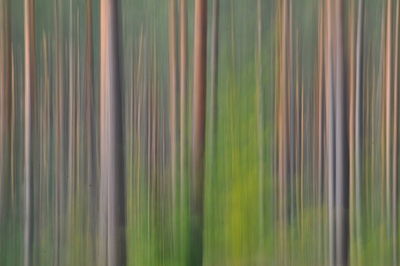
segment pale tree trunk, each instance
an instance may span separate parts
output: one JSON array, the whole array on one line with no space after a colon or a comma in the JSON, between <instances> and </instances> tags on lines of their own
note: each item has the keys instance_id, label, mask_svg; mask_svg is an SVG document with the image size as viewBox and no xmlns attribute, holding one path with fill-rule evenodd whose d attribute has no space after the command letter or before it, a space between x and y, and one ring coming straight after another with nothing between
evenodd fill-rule
<instances>
[{"instance_id":1,"label":"pale tree trunk","mask_svg":"<svg viewBox=\"0 0 400 266\"><path fill-rule=\"evenodd\" d=\"M212 178L215 179L217 174L217 145L218 123L218 90L217 92L218 84L218 66L219 44L219 36L218 38L219 30L219 0L213 0L212 14L211 37L211 60L210 64L211 84L210 92L211 122L210 124L211 128L210 130L211 134L210 139L211 143L210 145L212 153L210 161L211 165L210 167L212 172Z\"/></svg>"},{"instance_id":2,"label":"pale tree trunk","mask_svg":"<svg viewBox=\"0 0 400 266\"><path fill-rule=\"evenodd\" d=\"M362 101L363 93L362 89L363 85L363 26L363 0L359 0L358 11L357 27L356 52L356 63L355 106L355 213L356 238L357 248L357 255L358 263L361 263L361 185L362 157L362 147L361 149L362 141Z\"/></svg>"},{"instance_id":3,"label":"pale tree trunk","mask_svg":"<svg viewBox=\"0 0 400 266\"><path fill-rule=\"evenodd\" d=\"M385 138L386 142L385 157L386 166L385 164L386 182L386 217L389 226L391 219L391 211L390 207L391 197L391 173L390 169L391 161L391 122L391 99L392 95L391 90L392 83L391 82L391 67L392 63L391 62L392 56L391 49L392 51L391 44L392 40L391 36L392 32L391 28L392 26L392 22L391 15L392 11L391 0L387 0L386 25L385 67L385 89L386 95L385 110L386 120L385 122L386 128L385 132L386 136ZM391 227L387 227L388 233L389 235Z\"/></svg>"},{"instance_id":4,"label":"pale tree trunk","mask_svg":"<svg viewBox=\"0 0 400 266\"><path fill-rule=\"evenodd\" d=\"M220 0L212 0L211 35L211 45L210 68L210 99L210 120L209 124L210 128L209 130L210 146L210 155L209 164L211 183L210 187L211 191L211 194L214 194L214 189L218 175L218 107L218 72L219 42L219 10Z\"/></svg>"},{"instance_id":5,"label":"pale tree trunk","mask_svg":"<svg viewBox=\"0 0 400 266\"><path fill-rule=\"evenodd\" d=\"M194 80L193 103L193 118L192 169L193 173L191 183L191 235L189 251L190 251L190 266L202 265L203 255L203 225L204 193L204 164L205 142L205 122L206 100L206 66L207 36L207 0L195 0L195 7L194 30Z\"/></svg>"},{"instance_id":6,"label":"pale tree trunk","mask_svg":"<svg viewBox=\"0 0 400 266\"><path fill-rule=\"evenodd\" d=\"M101 34L100 43L100 69L101 82L100 85L100 117L101 124L100 128L101 170L101 201L100 209L102 222L104 227L100 229L101 239L98 241L106 242L105 249L105 260L108 266L121 265L126 265L125 221L125 200L124 173L123 141L122 118L122 91L120 63L119 20L119 0L102 0L100 8L100 30Z\"/></svg>"},{"instance_id":7,"label":"pale tree trunk","mask_svg":"<svg viewBox=\"0 0 400 266\"><path fill-rule=\"evenodd\" d=\"M25 50L25 107L24 128L25 152L24 157L25 194L24 240L24 265L27 266L32 265L33 232L33 174L32 153L33 143L32 138L35 118L34 113L35 76L35 34L34 29L35 25L34 12L34 0L24 0L24 28Z\"/></svg>"}]
</instances>

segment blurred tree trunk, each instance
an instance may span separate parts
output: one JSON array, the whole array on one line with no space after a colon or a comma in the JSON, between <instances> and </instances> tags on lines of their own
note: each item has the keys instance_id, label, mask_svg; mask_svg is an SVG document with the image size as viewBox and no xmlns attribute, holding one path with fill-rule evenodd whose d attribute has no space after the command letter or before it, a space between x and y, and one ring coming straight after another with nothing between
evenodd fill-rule
<instances>
[{"instance_id":1,"label":"blurred tree trunk","mask_svg":"<svg viewBox=\"0 0 400 266\"><path fill-rule=\"evenodd\" d=\"M349 259L349 164L349 152L348 148L349 140L349 135L347 115L348 107L348 90L345 86L345 68L343 43L343 22L342 11L344 3L342 0L336 0L334 8L334 22L335 27L334 40L334 60L335 108L335 120L336 124L335 133L336 156L335 161L335 172L336 178L335 182L336 202L336 234L337 238L336 247L338 265L348 265Z\"/></svg>"},{"instance_id":2,"label":"blurred tree trunk","mask_svg":"<svg viewBox=\"0 0 400 266\"><path fill-rule=\"evenodd\" d=\"M259 225L260 241L261 243L263 238L264 220L264 174L265 170L264 163L265 159L264 142L264 93L262 83L263 76L262 75L263 70L262 65L262 9L261 0L257 0L257 16L256 53L256 97L258 125L258 136L259 170Z\"/></svg>"},{"instance_id":3,"label":"blurred tree trunk","mask_svg":"<svg viewBox=\"0 0 400 266\"><path fill-rule=\"evenodd\" d=\"M169 99L170 119L169 123L170 127L170 150L171 174L172 202L172 211L173 219L175 218L176 200L176 193L175 189L176 185L177 167L177 134L176 130L177 122L176 124L177 114L177 81L178 77L177 70L177 48L176 41L177 43L176 24L176 0L169 0L169 19L168 28L169 50L168 59L169 57Z\"/></svg>"},{"instance_id":4,"label":"blurred tree trunk","mask_svg":"<svg viewBox=\"0 0 400 266\"><path fill-rule=\"evenodd\" d=\"M357 257L360 263L361 256L360 252L361 246L361 191L362 155L362 123L363 115L362 117L363 82L363 11L364 7L363 4L363 0L359 0L358 7L357 29L356 50L356 63L355 106L355 201L356 229Z\"/></svg>"},{"instance_id":5,"label":"blurred tree trunk","mask_svg":"<svg viewBox=\"0 0 400 266\"><path fill-rule=\"evenodd\" d=\"M329 198L328 202L329 210L330 265L348 265L349 259L349 167L349 127L347 119L348 103L348 91L345 84L345 68L343 43L343 19L342 15L344 6L342 0L326 0L326 17L327 21L326 40L326 70L327 104L328 164L328 180Z\"/></svg>"},{"instance_id":6,"label":"blurred tree trunk","mask_svg":"<svg viewBox=\"0 0 400 266\"><path fill-rule=\"evenodd\" d=\"M25 118L24 116L25 131L24 135L25 141L25 157L24 161L25 165L24 169L25 183L25 197L24 240L24 265L28 266L32 264L33 232L33 191L33 160L32 155L33 143L32 139L35 122L34 108L35 82L35 34L34 30L35 26L34 9L35 4L33 0L24 0L24 29L25 51Z\"/></svg>"},{"instance_id":7,"label":"blurred tree trunk","mask_svg":"<svg viewBox=\"0 0 400 266\"><path fill-rule=\"evenodd\" d=\"M218 98L218 67L219 45L219 0L213 0L212 14L211 37L211 60L210 64L211 72L210 70L211 76L210 101L211 113L211 128L210 130L211 134L210 139L211 143L210 145L212 153L210 161L211 165L210 167L212 172L212 178L215 179L217 174L217 147L218 125L218 104L217 106Z\"/></svg>"},{"instance_id":8,"label":"blurred tree trunk","mask_svg":"<svg viewBox=\"0 0 400 266\"><path fill-rule=\"evenodd\" d=\"M386 197L386 205L385 212L386 210L387 228L387 233L391 234L391 207L390 208L391 200L391 168L391 149L392 145L391 140L391 127L392 123L391 118L392 82L392 78L391 74L392 70L392 23L392 1L388 0L386 4L387 11L386 13L386 33L385 56L385 91L386 95L385 110L385 142L385 163L386 189L385 193Z\"/></svg>"},{"instance_id":9,"label":"blurred tree trunk","mask_svg":"<svg viewBox=\"0 0 400 266\"><path fill-rule=\"evenodd\" d=\"M96 136L94 102L94 80L93 67L94 69L93 60L93 24L92 11L93 7L92 0L86 0L86 40L85 63L85 132L85 136L86 172L86 181L88 197L87 196L89 212L88 213L88 226L91 231L90 235L89 244L92 248L92 259L97 260L94 252L96 225L96 218L95 220L97 206L96 202L97 198L97 187L98 182L97 178Z\"/></svg>"},{"instance_id":10,"label":"blurred tree trunk","mask_svg":"<svg viewBox=\"0 0 400 266\"><path fill-rule=\"evenodd\" d=\"M187 105L186 101L187 89L187 51L187 0L180 0L180 40L180 198L181 214L183 214L184 195L185 191L185 185L186 155L186 119Z\"/></svg>"},{"instance_id":11,"label":"blurred tree trunk","mask_svg":"<svg viewBox=\"0 0 400 266\"><path fill-rule=\"evenodd\" d=\"M11 35L10 12L11 11L10 4L10 0L1 0L0 3L0 78L0 221L4 221L4 215L10 199L11 191L10 193L11 175L11 162L13 154L11 154L12 136L11 118L12 112L12 94L11 73L12 69L11 60Z\"/></svg>"},{"instance_id":12,"label":"blurred tree trunk","mask_svg":"<svg viewBox=\"0 0 400 266\"><path fill-rule=\"evenodd\" d=\"M193 161L191 191L191 219L190 260L190 266L202 265L203 253L203 225L204 193L204 163L205 141L205 122L206 100L206 66L207 32L207 0L195 0L195 7L194 30L194 80L193 103L193 136L192 159Z\"/></svg>"},{"instance_id":13,"label":"blurred tree trunk","mask_svg":"<svg viewBox=\"0 0 400 266\"><path fill-rule=\"evenodd\" d=\"M399 81L398 71L399 67L399 23L400 23L399 19L400 5L398 0L396 6L395 29L395 41L394 48L395 50L394 61L394 107L393 140L393 173L392 196L392 212L393 218L392 225L393 231L392 233L393 237L392 241L393 249L393 265L398 265L398 209L397 205L398 199L398 141L398 111L399 113L398 104L398 100L399 95L398 91Z\"/></svg>"},{"instance_id":14,"label":"blurred tree trunk","mask_svg":"<svg viewBox=\"0 0 400 266\"><path fill-rule=\"evenodd\" d=\"M101 82L100 85L100 116L101 126L100 130L101 168L101 195L100 210L103 228L100 228L101 239L99 241L103 242L103 247L107 250L100 250L100 252L106 251L105 255L108 266L120 265L122 266L126 265L125 217L125 197L124 174L123 138L122 119L122 94L120 52L121 47L119 37L119 0L102 0L100 8L101 12L100 21L100 31L101 35L100 44L100 69Z\"/></svg>"}]
</instances>

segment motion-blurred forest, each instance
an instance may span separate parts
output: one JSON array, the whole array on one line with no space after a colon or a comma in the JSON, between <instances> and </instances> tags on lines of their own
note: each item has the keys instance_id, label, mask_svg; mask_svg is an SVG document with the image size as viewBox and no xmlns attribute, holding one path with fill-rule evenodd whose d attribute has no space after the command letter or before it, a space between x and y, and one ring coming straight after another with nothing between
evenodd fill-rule
<instances>
[{"instance_id":1,"label":"motion-blurred forest","mask_svg":"<svg viewBox=\"0 0 400 266\"><path fill-rule=\"evenodd\" d=\"M48 266L201 265L295 265L400 265L399 220L399 50L400 0L0 0L0 265Z\"/></svg>"}]
</instances>

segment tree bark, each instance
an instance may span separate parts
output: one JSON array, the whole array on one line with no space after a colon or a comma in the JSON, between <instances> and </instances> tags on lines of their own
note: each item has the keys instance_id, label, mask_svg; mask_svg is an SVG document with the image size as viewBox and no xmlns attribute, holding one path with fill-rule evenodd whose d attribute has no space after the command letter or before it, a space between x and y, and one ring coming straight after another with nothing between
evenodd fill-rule
<instances>
[{"instance_id":1,"label":"tree bark","mask_svg":"<svg viewBox=\"0 0 400 266\"><path fill-rule=\"evenodd\" d=\"M207 38L207 0L195 0L195 7L194 32L194 80L193 103L193 124L192 171L193 169L191 188L191 223L190 256L190 266L202 265L203 253L203 229L204 189L204 163L205 141L205 121L206 99L206 60Z\"/></svg>"}]
</instances>

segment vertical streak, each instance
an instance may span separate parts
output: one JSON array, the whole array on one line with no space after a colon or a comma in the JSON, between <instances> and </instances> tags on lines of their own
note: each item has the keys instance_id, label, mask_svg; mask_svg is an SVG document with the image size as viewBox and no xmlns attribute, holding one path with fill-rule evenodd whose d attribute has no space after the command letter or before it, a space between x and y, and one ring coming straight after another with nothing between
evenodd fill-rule
<instances>
[{"instance_id":1,"label":"vertical streak","mask_svg":"<svg viewBox=\"0 0 400 266\"><path fill-rule=\"evenodd\" d=\"M205 111L206 101L206 59L207 37L207 0L195 0L194 36L194 80L193 103L193 138L192 149L193 171L191 189L191 230L190 253L190 266L202 265L203 257L203 229L204 185L204 163L205 141Z\"/></svg>"},{"instance_id":2,"label":"vertical streak","mask_svg":"<svg viewBox=\"0 0 400 266\"><path fill-rule=\"evenodd\" d=\"M122 91L120 55L119 14L119 0L101 0L100 10L100 72L101 76L100 91L100 111L101 123L100 127L101 169L101 181L103 196L101 208L102 216L105 220L101 232L106 233L100 241L106 241L106 260L108 266L120 265L122 266L126 265L125 234L125 200L123 140L122 109Z\"/></svg>"},{"instance_id":3,"label":"vertical streak","mask_svg":"<svg viewBox=\"0 0 400 266\"><path fill-rule=\"evenodd\" d=\"M33 215L33 198L32 151L33 145L32 138L33 134L32 134L35 118L33 115L34 108L35 78L35 37L34 28L35 24L34 11L34 0L24 0L24 18L25 60L25 123L24 121L25 130L24 139L25 143L24 166L25 174L25 209L24 232L24 266L30 266L32 263L33 223L32 213Z\"/></svg>"},{"instance_id":4,"label":"vertical streak","mask_svg":"<svg viewBox=\"0 0 400 266\"><path fill-rule=\"evenodd\" d=\"M393 239L393 266L398 264L398 211L397 207L398 195L398 141L398 97L399 97L398 93L399 87L398 89L399 82L398 78L399 58L398 60L399 52L399 27L400 19L399 15L400 5L398 0L396 6L395 31L395 42L394 47L395 51L394 58L394 87L393 85L394 94L393 99L394 97L393 111L394 115L393 130L393 170L392 199L392 223L393 233L392 231Z\"/></svg>"},{"instance_id":5,"label":"vertical streak","mask_svg":"<svg viewBox=\"0 0 400 266\"><path fill-rule=\"evenodd\" d=\"M186 163L185 165L186 147L186 117L187 107L186 103L187 83L187 0L180 0L180 12L179 16L180 20L180 72L180 136L180 203L181 213L183 216L183 210L185 187L185 171ZM183 220L183 217L180 218Z\"/></svg>"},{"instance_id":6,"label":"vertical streak","mask_svg":"<svg viewBox=\"0 0 400 266\"><path fill-rule=\"evenodd\" d=\"M391 16L391 0L388 0L387 4L387 8L386 19L387 17L386 26L386 35L385 66L385 71L386 79L385 83L386 87L386 144L386 172L385 170L386 176L386 205L387 221L389 224L391 220L390 218L391 214L390 205L390 196L391 192L390 187L390 160L391 142L390 144L391 138L390 134L391 122L391 55L391 25L392 21Z\"/></svg>"},{"instance_id":7,"label":"vertical streak","mask_svg":"<svg viewBox=\"0 0 400 266\"><path fill-rule=\"evenodd\" d=\"M335 135L336 140L335 163L336 171L335 175L336 191L336 249L337 265L348 265L349 247L349 199L348 195L349 183L349 170L348 137L349 133L348 128L348 123L346 115L348 110L347 88L344 81L345 79L343 44L343 30L342 26L343 20L343 0L334 1L334 33L334 75L335 99L336 111L335 109L336 121Z\"/></svg>"},{"instance_id":8,"label":"vertical streak","mask_svg":"<svg viewBox=\"0 0 400 266\"><path fill-rule=\"evenodd\" d=\"M176 147L177 149L176 138L177 134L176 132L177 104L176 106L177 94L177 67L176 34L176 0L169 0L169 20L168 24L169 36L169 80L170 86L169 91L170 117L170 129L171 165L171 171L172 205L172 209L174 213L176 205L176 193L175 189L176 185L176 172L177 164Z\"/></svg>"},{"instance_id":9,"label":"vertical streak","mask_svg":"<svg viewBox=\"0 0 400 266\"><path fill-rule=\"evenodd\" d=\"M331 2L330 0L326 0L325 4L326 6L324 16L326 16L326 22L324 26L326 27L325 46L325 68L326 106L326 120L327 148L327 163L328 185L328 212L329 234L329 262L331 266L336 265L335 252L335 225L334 220L335 204L334 173L335 175L334 166L335 157L334 156L335 152L334 137L334 97L333 88L332 65L332 41Z\"/></svg>"},{"instance_id":10,"label":"vertical streak","mask_svg":"<svg viewBox=\"0 0 400 266\"><path fill-rule=\"evenodd\" d=\"M362 167L361 169L362 157L361 159L362 153L361 149L362 141L361 131L362 129L362 105L363 67L363 47L362 43L363 39L363 10L364 6L363 0L359 0L358 7L357 31L356 50L356 75L355 118L355 200L356 222L356 233L357 253L357 257L359 261L361 258L361 190L361 175Z\"/></svg>"},{"instance_id":11,"label":"vertical streak","mask_svg":"<svg viewBox=\"0 0 400 266\"><path fill-rule=\"evenodd\" d=\"M261 0L257 0L257 33L256 66L256 74L257 104L258 130L259 162L259 218L259 223L260 245L262 245L262 241L264 234L263 230L264 228L264 197L263 193L264 189L264 163L265 159L264 150L264 107L264 95L262 85L262 45L262 11Z\"/></svg>"}]
</instances>

